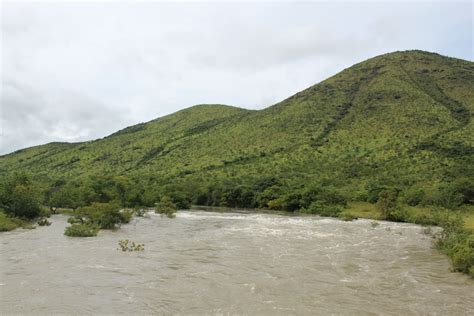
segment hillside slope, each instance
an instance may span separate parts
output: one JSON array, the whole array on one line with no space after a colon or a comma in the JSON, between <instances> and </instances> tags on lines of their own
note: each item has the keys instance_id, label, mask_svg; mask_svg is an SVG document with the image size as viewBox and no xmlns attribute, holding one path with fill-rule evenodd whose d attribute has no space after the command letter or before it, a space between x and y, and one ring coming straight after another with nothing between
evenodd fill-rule
<instances>
[{"instance_id":1,"label":"hillside slope","mask_svg":"<svg viewBox=\"0 0 474 316\"><path fill-rule=\"evenodd\" d=\"M215 183L231 180L237 183L252 182L267 176L275 176L291 186L297 186L316 181L329 183L354 198L365 191L370 182L409 188L415 184L428 190L442 181L450 181L460 174L473 178L474 152L474 63L420 51L407 51L381 55L358 64L275 105L260 111L254 111L221 105L198 105L146 123L129 127L102 139L75 144L53 143L22 150L0 157L0 176L16 171L26 171L43 180L74 179L95 175L126 175L148 185L186 182Z\"/></svg>"}]
</instances>

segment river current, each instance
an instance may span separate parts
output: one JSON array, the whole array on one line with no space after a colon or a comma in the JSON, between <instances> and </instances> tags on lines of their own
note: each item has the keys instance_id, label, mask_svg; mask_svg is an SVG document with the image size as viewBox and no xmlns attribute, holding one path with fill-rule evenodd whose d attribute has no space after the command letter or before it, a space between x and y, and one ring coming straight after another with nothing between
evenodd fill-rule
<instances>
[{"instance_id":1,"label":"river current","mask_svg":"<svg viewBox=\"0 0 474 316\"><path fill-rule=\"evenodd\" d=\"M374 227L368 219L349 222L317 217L293 217L280 215L231 212L179 211L176 218L171 219L150 213L147 218L137 218L115 231L100 231L98 236L93 238L73 238L62 235L67 224L66 215L51 216L52 225L31 230L20 229L0 234L0 314L110 314L275 315L421 315L466 315L474 313L474 281L463 274L450 272L449 259L433 248L432 237L424 232L422 227L410 224L383 222ZM145 244L144 252L123 252L117 249L120 239L128 239Z\"/></svg>"}]
</instances>

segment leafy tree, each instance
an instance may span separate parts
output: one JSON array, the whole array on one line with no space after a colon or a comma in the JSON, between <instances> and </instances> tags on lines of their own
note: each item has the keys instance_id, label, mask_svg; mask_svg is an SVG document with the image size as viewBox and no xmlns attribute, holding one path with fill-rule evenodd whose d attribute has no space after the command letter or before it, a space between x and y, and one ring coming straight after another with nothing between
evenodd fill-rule
<instances>
[{"instance_id":1,"label":"leafy tree","mask_svg":"<svg viewBox=\"0 0 474 316\"><path fill-rule=\"evenodd\" d=\"M387 186L378 184L379 183L370 183L366 186L367 194L367 202L372 203L377 203L377 202L382 191L387 190Z\"/></svg>"},{"instance_id":2,"label":"leafy tree","mask_svg":"<svg viewBox=\"0 0 474 316\"><path fill-rule=\"evenodd\" d=\"M474 204L474 178L472 177L461 177L454 181L453 186L453 190L458 193L462 198L462 202L460 203L470 204Z\"/></svg>"},{"instance_id":3,"label":"leafy tree","mask_svg":"<svg viewBox=\"0 0 474 316\"><path fill-rule=\"evenodd\" d=\"M81 223L90 223L97 224L100 228L105 229L114 229L118 226L123 223L128 223L131 219L133 212L121 209L120 203L107 203L94 202L90 206L82 207L77 210L79 221Z\"/></svg>"},{"instance_id":4,"label":"leafy tree","mask_svg":"<svg viewBox=\"0 0 474 316\"><path fill-rule=\"evenodd\" d=\"M398 191L394 190L385 190L380 193L376 206L376 207L382 214L383 219L395 221L406 221L408 216L406 212L400 208L398 201Z\"/></svg>"},{"instance_id":5,"label":"leafy tree","mask_svg":"<svg viewBox=\"0 0 474 316\"><path fill-rule=\"evenodd\" d=\"M444 183L439 186L433 198L433 204L452 209L457 207L461 205L463 201L464 197L462 193L458 191L457 187L451 183Z\"/></svg>"},{"instance_id":6,"label":"leafy tree","mask_svg":"<svg viewBox=\"0 0 474 316\"><path fill-rule=\"evenodd\" d=\"M163 196L167 196L166 197L171 199L171 201L175 204L178 209L188 209L191 207L192 197L190 193L184 188L177 185L168 185L163 188Z\"/></svg>"},{"instance_id":7,"label":"leafy tree","mask_svg":"<svg viewBox=\"0 0 474 316\"><path fill-rule=\"evenodd\" d=\"M283 192L282 188L278 185L276 184L266 188L261 192L258 192L255 197L256 203L260 208L264 208L268 207L268 202L274 200L278 199L283 193Z\"/></svg>"},{"instance_id":8,"label":"leafy tree","mask_svg":"<svg viewBox=\"0 0 474 316\"><path fill-rule=\"evenodd\" d=\"M51 194L49 201L50 205L50 208L54 207L55 208L69 208L75 211L79 207L85 205L86 203L82 198L81 200L80 188L72 185L66 185L58 190Z\"/></svg>"},{"instance_id":9,"label":"leafy tree","mask_svg":"<svg viewBox=\"0 0 474 316\"><path fill-rule=\"evenodd\" d=\"M404 193L404 202L411 206L416 206L420 204L423 200L425 196L425 193L423 189L416 187L412 187Z\"/></svg>"},{"instance_id":10,"label":"leafy tree","mask_svg":"<svg viewBox=\"0 0 474 316\"><path fill-rule=\"evenodd\" d=\"M41 211L39 202L40 200L38 191L35 185L25 173L18 173L12 175L0 188L0 208L3 208L7 214L18 217L33 218L39 216Z\"/></svg>"}]
</instances>

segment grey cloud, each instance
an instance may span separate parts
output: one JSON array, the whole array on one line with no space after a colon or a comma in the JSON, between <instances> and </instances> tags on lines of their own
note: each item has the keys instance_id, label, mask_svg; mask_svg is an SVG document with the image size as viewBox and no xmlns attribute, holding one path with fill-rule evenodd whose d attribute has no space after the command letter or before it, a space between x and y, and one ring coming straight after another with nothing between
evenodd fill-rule
<instances>
[{"instance_id":1,"label":"grey cloud","mask_svg":"<svg viewBox=\"0 0 474 316\"><path fill-rule=\"evenodd\" d=\"M198 103L222 103L251 108L263 108L279 101L361 60L389 51L417 48L472 60L472 3L379 3L371 2L230 3L82 2L66 3L60 2L42 3L4 2L2 14L2 57L1 84L2 88L0 122L4 134L0 138L0 154L24 147L52 141L80 141L100 137L126 126L158 117ZM453 33L458 44L453 45ZM444 23L438 23L441 15Z\"/></svg>"}]
</instances>

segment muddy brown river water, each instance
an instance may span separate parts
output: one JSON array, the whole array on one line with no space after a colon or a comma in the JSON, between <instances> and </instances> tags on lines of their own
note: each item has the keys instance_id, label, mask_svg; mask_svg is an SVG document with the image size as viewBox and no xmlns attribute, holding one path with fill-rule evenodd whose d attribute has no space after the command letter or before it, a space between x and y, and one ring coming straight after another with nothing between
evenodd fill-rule
<instances>
[{"instance_id":1,"label":"muddy brown river water","mask_svg":"<svg viewBox=\"0 0 474 316\"><path fill-rule=\"evenodd\" d=\"M382 222L375 228L368 219L350 222L314 217L292 217L270 214L181 211L173 220L153 214L146 218L138 218L116 231L101 231L96 238L71 238L63 235L67 217L62 215L52 216L52 226L28 230L17 230L0 234L0 314L114 314L271 315L379 315L474 315L474 281L465 275L449 272L449 260L433 248L431 237L423 233L423 228L418 225ZM127 253L117 250L119 239L128 239L145 244L145 252Z\"/></svg>"}]
</instances>

